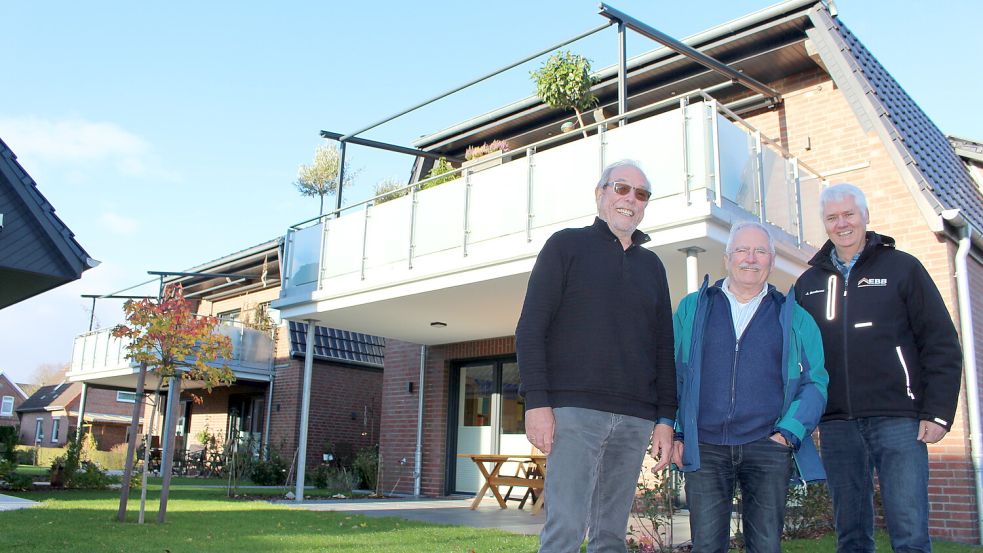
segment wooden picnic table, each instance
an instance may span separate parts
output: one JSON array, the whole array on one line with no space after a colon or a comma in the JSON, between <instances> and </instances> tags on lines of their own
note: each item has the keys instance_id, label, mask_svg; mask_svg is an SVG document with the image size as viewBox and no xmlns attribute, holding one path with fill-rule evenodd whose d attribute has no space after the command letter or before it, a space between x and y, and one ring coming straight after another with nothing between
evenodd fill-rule
<instances>
[{"instance_id":1,"label":"wooden picnic table","mask_svg":"<svg viewBox=\"0 0 983 553\"><path fill-rule=\"evenodd\" d=\"M535 499L532 510L533 515L538 514L543 507L545 498L543 492L545 480L547 456L542 454L520 455L496 454L459 454L458 457L469 458L475 463L483 478L483 484L475 496L470 509L476 509L485 495L486 491L491 490L501 509L507 508L506 500L497 489L501 486L517 486L526 487L532 490L539 490L534 495ZM506 463L518 463L524 465L534 464L537 469L535 476L510 475L501 475L500 472Z\"/></svg>"}]
</instances>

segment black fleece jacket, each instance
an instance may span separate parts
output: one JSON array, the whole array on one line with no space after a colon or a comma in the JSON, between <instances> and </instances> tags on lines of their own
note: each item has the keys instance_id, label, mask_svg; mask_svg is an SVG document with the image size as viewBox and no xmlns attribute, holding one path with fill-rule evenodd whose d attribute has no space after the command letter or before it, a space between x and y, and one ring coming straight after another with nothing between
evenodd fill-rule
<instances>
[{"instance_id":1,"label":"black fleece jacket","mask_svg":"<svg viewBox=\"0 0 983 553\"><path fill-rule=\"evenodd\" d=\"M574 406L639 417L654 421L660 418L673 419L677 408L671 306L664 265L653 251L640 246L650 238L636 229L632 237L633 244L626 251L604 221L597 218L592 226L558 231L546 242L532 271L516 333L516 344L522 391L526 401L526 408Z\"/></svg>"},{"instance_id":2,"label":"black fleece jacket","mask_svg":"<svg viewBox=\"0 0 983 553\"><path fill-rule=\"evenodd\" d=\"M822 333L826 364L830 377L827 406L822 421L874 416L900 416L934 421L947 429L951 428L959 393L962 361L961 351L954 326L939 291L920 262L909 254L896 250L894 238L867 231L865 247L851 271L847 283L829 258L834 245L829 240L810 262L811 267L799 278L795 287L796 299L814 318Z\"/></svg>"}]
</instances>

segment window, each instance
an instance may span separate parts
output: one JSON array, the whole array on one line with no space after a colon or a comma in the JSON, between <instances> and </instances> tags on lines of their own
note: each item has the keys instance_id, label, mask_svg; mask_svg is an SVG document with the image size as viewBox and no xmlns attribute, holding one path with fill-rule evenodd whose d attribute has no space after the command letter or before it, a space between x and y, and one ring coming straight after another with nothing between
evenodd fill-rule
<instances>
[{"instance_id":1,"label":"window","mask_svg":"<svg viewBox=\"0 0 983 553\"><path fill-rule=\"evenodd\" d=\"M135 403L136 399L136 392L118 391L117 392L116 402L120 402L131 403Z\"/></svg>"},{"instance_id":2,"label":"window","mask_svg":"<svg viewBox=\"0 0 983 553\"><path fill-rule=\"evenodd\" d=\"M40 417L36 419L35 434L35 440L34 440L36 444L40 444L43 440L43 421Z\"/></svg>"},{"instance_id":3,"label":"window","mask_svg":"<svg viewBox=\"0 0 983 553\"><path fill-rule=\"evenodd\" d=\"M240 319L241 313L240 309L232 310L218 313L217 317L221 323L231 325Z\"/></svg>"},{"instance_id":4,"label":"window","mask_svg":"<svg viewBox=\"0 0 983 553\"><path fill-rule=\"evenodd\" d=\"M12 416L13 410L14 396L3 396L2 401L2 405L0 405L0 416Z\"/></svg>"},{"instance_id":5,"label":"window","mask_svg":"<svg viewBox=\"0 0 983 553\"><path fill-rule=\"evenodd\" d=\"M60 418L54 418L53 423L51 435L51 443L57 443L59 438L60 422Z\"/></svg>"}]
</instances>

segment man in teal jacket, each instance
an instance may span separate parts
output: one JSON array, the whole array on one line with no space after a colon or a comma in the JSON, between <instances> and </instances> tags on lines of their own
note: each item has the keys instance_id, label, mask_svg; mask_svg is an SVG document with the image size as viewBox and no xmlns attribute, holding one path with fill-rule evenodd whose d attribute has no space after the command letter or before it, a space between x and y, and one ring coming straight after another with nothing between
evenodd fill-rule
<instances>
[{"instance_id":1,"label":"man in teal jacket","mask_svg":"<svg viewBox=\"0 0 983 553\"><path fill-rule=\"evenodd\" d=\"M784 296L766 282L774 265L775 249L769 230L758 222L743 222L732 227L725 255L728 277L709 287L706 278L701 290L684 297L674 317L675 352L679 407L677 422L679 430L672 460L685 472L694 552L727 552L729 542L731 510L735 486L739 484L744 505L743 524L747 551L754 553L779 553L788 483L796 468L802 480L819 480L825 477L811 434L825 409L827 381L820 331L811 316L794 302L794 295Z\"/></svg>"}]
</instances>

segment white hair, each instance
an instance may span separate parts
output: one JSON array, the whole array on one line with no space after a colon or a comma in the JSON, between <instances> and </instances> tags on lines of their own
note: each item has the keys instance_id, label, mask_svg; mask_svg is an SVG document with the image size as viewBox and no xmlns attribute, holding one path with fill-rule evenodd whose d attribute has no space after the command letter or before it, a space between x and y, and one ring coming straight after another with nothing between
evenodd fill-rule
<instances>
[{"instance_id":1,"label":"white hair","mask_svg":"<svg viewBox=\"0 0 983 553\"><path fill-rule=\"evenodd\" d=\"M826 204L831 201L841 201L849 197L853 198L857 206L863 213L865 219L869 218L869 213L867 201L864 192L856 186L848 183L840 183L828 187L822 190L819 201L820 205L820 217L825 217Z\"/></svg>"},{"instance_id":2,"label":"white hair","mask_svg":"<svg viewBox=\"0 0 983 553\"><path fill-rule=\"evenodd\" d=\"M636 169L641 174L645 188L651 192L651 185L644 171L637 161L629 159L622 159L606 166L603 170L597 183L596 188L602 188L609 183L608 182L611 173L616 169L623 167L631 167Z\"/></svg>"},{"instance_id":3,"label":"white hair","mask_svg":"<svg viewBox=\"0 0 983 553\"><path fill-rule=\"evenodd\" d=\"M769 250L773 254L776 252L772 235L767 226L757 221L742 221L733 225L730 231L726 246L726 252L731 254L734 241L738 232L747 228L756 228L763 232L767 238Z\"/></svg>"}]
</instances>

